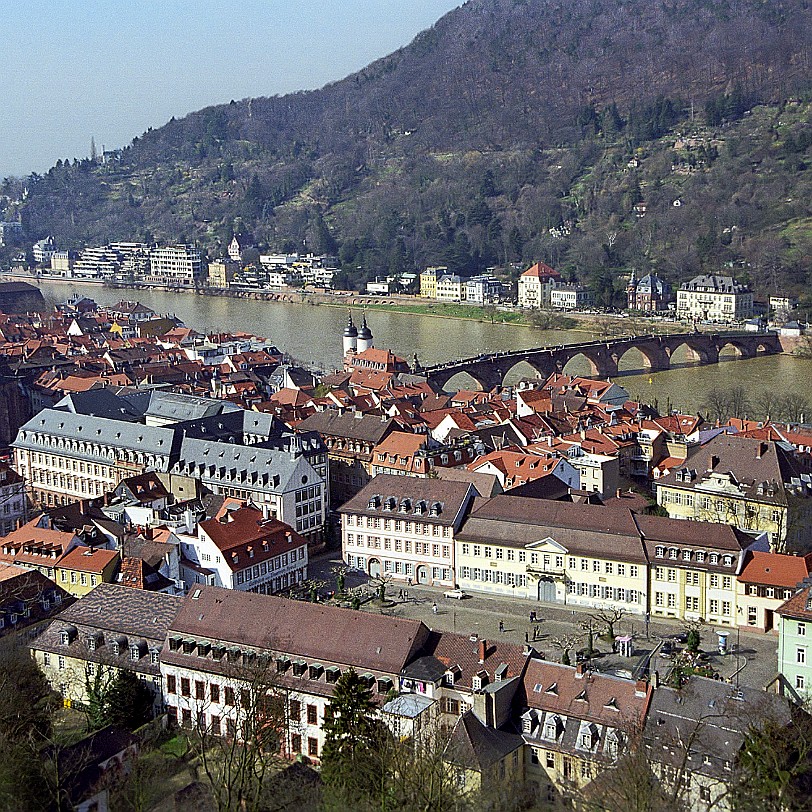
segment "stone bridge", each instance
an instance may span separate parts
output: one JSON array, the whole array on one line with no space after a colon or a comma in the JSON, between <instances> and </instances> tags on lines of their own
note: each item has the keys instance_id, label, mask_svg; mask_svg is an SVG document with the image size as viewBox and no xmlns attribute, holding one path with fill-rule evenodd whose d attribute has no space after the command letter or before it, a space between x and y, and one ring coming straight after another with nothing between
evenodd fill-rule
<instances>
[{"instance_id":1,"label":"stone bridge","mask_svg":"<svg viewBox=\"0 0 812 812\"><path fill-rule=\"evenodd\" d=\"M571 359L581 355L589 362L592 377L605 378L617 375L620 360L629 350L636 349L642 354L644 370L652 372L666 370L671 367L671 358L680 348L684 348L688 362L704 365L718 363L723 350L731 348L737 358L742 359L764 354L777 354L783 350L777 333L732 332L714 334L700 333L630 336L565 345L487 354L465 359L460 359L416 370L441 387L445 387L451 378L460 373L467 373L486 391L502 385L507 375L516 364L526 362L543 378L562 370Z\"/></svg>"}]
</instances>

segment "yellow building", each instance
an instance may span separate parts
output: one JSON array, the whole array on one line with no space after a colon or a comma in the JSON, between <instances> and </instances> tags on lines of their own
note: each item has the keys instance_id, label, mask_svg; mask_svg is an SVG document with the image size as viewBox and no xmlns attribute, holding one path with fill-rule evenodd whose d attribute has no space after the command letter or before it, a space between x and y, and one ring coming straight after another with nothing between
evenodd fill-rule
<instances>
[{"instance_id":1,"label":"yellow building","mask_svg":"<svg viewBox=\"0 0 812 812\"><path fill-rule=\"evenodd\" d=\"M42 670L51 686L60 693L66 702L82 704L88 700L88 685L97 682L103 687L119 670L133 671L153 691L155 712L163 711L160 671L160 653L165 641L169 625L183 602L181 597L113 584L102 584L90 594L75 602L56 617L39 637L32 641L29 647L35 660Z\"/></svg>"},{"instance_id":2,"label":"yellow building","mask_svg":"<svg viewBox=\"0 0 812 812\"><path fill-rule=\"evenodd\" d=\"M647 562L639 531L630 513L610 510L601 506L529 499L499 494L472 513L455 539L457 585L463 589L564 605L622 609L642 614L647 611L648 589Z\"/></svg>"},{"instance_id":3,"label":"yellow building","mask_svg":"<svg viewBox=\"0 0 812 812\"><path fill-rule=\"evenodd\" d=\"M812 542L812 491L792 453L776 443L728 435L721 435L690 453L685 464L657 481L657 500L671 518L730 524L743 530L769 533L770 547L776 551L807 552Z\"/></svg>"},{"instance_id":4,"label":"yellow building","mask_svg":"<svg viewBox=\"0 0 812 812\"><path fill-rule=\"evenodd\" d=\"M424 298L437 299L437 285L439 277L447 271L447 267L429 267L420 274L420 296Z\"/></svg>"},{"instance_id":5,"label":"yellow building","mask_svg":"<svg viewBox=\"0 0 812 812\"><path fill-rule=\"evenodd\" d=\"M55 580L57 584L71 594L77 597L83 596L102 583L112 583L118 571L120 563L120 554L116 551L80 546L75 546L55 563Z\"/></svg>"},{"instance_id":6,"label":"yellow building","mask_svg":"<svg viewBox=\"0 0 812 812\"><path fill-rule=\"evenodd\" d=\"M530 658L523 679L523 686L517 702L522 711L521 730L526 746L525 759L525 778L536 789L536 797L552 808L566 805L570 798L624 755L637 732L642 728L652 692L648 684L586 671L582 665L572 667Z\"/></svg>"},{"instance_id":7,"label":"yellow building","mask_svg":"<svg viewBox=\"0 0 812 812\"><path fill-rule=\"evenodd\" d=\"M653 616L702 621L717 625L732 626L737 624L737 575L743 564L745 549L754 542L752 538L727 525L670 520L658 516L636 516L636 521L644 537L644 542L650 563L650 611Z\"/></svg>"}]
</instances>

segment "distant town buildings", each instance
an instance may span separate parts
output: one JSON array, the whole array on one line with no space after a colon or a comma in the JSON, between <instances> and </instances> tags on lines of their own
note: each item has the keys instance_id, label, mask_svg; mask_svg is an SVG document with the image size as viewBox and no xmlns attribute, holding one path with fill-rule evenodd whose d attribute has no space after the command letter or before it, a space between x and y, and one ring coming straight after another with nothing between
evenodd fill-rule
<instances>
[{"instance_id":1,"label":"distant town buildings","mask_svg":"<svg viewBox=\"0 0 812 812\"><path fill-rule=\"evenodd\" d=\"M667 310L670 303L674 301L673 291L670 285L655 274L650 273L637 280L634 270L626 289L627 295L627 306L629 310L648 312L658 312Z\"/></svg>"},{"instance_id":2,"label":"distant town buildings","mask_svg":"<svg viewBox=\"0 0 812 812\"><path fill-rule=\"evenodd\" d=\"M551 294L552 289L561 281L561 274L543 262L538 262L529 268L520 276L518 284L518 306L524 308L538 308L550 304Z\"/></svg>"},{"instance_id":3,"label":"distant town buildings","mask_svg":"<svg viewBox=\"0 0 812 812\"><path fill-rule=\"evenodd\" d=\"M727 323L751 318L753 314L753 294L750 288L729 276L699 275L681 285L677 293L676 313L680 318Z\"/></svg>"}]
</instances>

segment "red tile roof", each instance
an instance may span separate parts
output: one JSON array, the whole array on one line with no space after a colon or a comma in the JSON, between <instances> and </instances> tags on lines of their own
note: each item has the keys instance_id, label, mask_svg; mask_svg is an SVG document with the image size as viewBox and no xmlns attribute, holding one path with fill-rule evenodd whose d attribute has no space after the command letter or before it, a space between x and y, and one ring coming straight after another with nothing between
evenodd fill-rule
<instances>
[{"instance_id":1,"label":"red tile roof","mask_svg":"<svg viewBox=\"0 0 812 812\"><path fill-rule=\"evenodd\" d=\"M772 586L787 587L796 587L807 577L812 569L812 554L803 557L773 553L752 551L747 554L745 565L738 578L741 582Z\"/></svg>"}]
</instances>

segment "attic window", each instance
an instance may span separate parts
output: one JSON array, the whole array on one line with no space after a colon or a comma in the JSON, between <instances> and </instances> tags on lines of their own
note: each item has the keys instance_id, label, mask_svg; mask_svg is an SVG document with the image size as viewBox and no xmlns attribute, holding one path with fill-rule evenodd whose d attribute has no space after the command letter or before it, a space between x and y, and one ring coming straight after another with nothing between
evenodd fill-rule
<instances>
[{"instance_id":1,"label":"attic window","mask_svg":"<svg viewBox=\"0 0 812 812\"><path fill-rule=\"evenodd\" d=\"M615 710L619 710L615 697L610 697L604 705L604 707L610 709Z\"/></svg>"},{"instance_id":2,"label":"attic window","mask_svg":"<svg viewBox=\"0 0 812 812\"><path fill-rule=\"evenodd\" d=\"M733 562L733 560L732 556L727 555L723 557L723 565L726 566L732 566Z\"/></svg>"},{"instance_id":3,"label":"attic window","mask_svg":"<svg viewBox=\"0 0 812 812\"><path fill-rule=\"evenodd\" d=\"M586 690L582 690L575 698L576 701L588 702L587 696L587 694Z\"/></svg>"},{"instance_id":4,"label":"attic window","mask_svg":"<svg viewBox=\"0 0 812 812\"><path fill-rule=\"evenodd\" d=\"M545 693L553 695L557 695L558 693L557 683L553 682L545 691Z\"/></svg>"},{"instance_id":5,"label":"attic window","mask_svg":"<svg viewBox=\"0 0 812 812\"><path fill-rule=\"evenodd\" d=\"M439 516L442 512L442 506L440 502L436 501L432 503L430 510L430 515L435 516Z\"/></svg>"}]
</instances>

